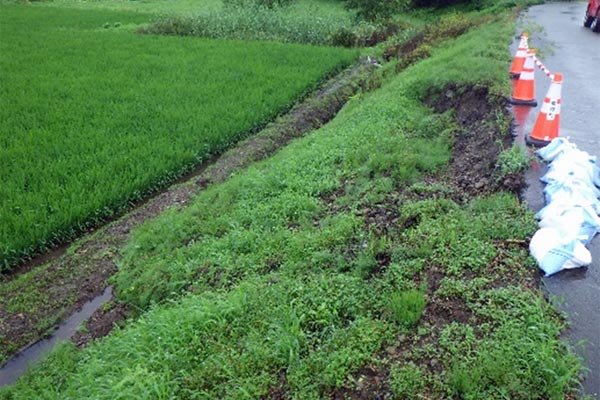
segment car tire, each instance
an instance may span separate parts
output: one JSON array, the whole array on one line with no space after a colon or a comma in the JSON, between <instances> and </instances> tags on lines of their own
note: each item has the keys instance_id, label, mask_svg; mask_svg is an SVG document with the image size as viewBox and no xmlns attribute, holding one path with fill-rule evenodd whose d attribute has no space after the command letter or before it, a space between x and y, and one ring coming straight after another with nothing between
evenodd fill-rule
<instances>
[{"instance_id":1,"label":"car tire","mask_svg":"<svg viewBox=\"0 0 600 400\"><path fill-rule=\"evenodd\" d=\"M597 16L593 21L590 27L593 32L600 33L600 16Z\"/></svg>"}]
</instances>

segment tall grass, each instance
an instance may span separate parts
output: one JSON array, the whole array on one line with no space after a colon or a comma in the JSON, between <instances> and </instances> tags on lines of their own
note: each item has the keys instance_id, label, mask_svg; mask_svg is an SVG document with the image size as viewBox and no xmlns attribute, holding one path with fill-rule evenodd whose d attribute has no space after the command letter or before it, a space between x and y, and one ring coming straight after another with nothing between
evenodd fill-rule
<instances>
[{"instance_id":1,"label":"tall grass","mask_svg":"<svg viewBox=\"0 0 600 400\"><path fill-rule=\"evenodd\" d=\"M136 14L24 6L1 6L0 21L0 182L0 269L5 269L18 259L52 243L66 239L164 184L269 121L322 79L324 74L348 64L357 54L346 50L271 43L220 41L186 38L140 36L113 27L120 24L138 23L148 18Z\"/></svg>"},{"instance_id":2,"label":"tall grass","mask_svg":"<svg viewBox=\"0 0 600 400\"><path fill-rule=\"evenodd\" d=\"M159 18L141 31L146 33L178 35L249 40L266 40L295 43L316 44L336 44L336 36L341 32L354 31L355 22L350 14L344 16L323 14L299 13L290 11L290 7L278 7L272 8L250 4L243 7L228 7L218 11L197 13L190 15L167 15Z\"/></svg>"}]
</instances>

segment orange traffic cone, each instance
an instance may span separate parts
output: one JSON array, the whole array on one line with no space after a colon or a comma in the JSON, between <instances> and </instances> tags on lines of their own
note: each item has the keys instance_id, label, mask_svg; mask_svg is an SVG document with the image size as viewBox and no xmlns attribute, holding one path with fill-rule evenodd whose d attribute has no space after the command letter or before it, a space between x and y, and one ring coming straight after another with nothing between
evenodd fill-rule
<instances>
[{"instance_id":1,"label":"orange traffic cone","mask_svg":"<svg viewBox=\"0 0 600 400\"><path fill-rule=\"evenodd\" d=\"M509 71L510 76L513 78L518 78L522 71L525 62L527 57L528 43L528 36L526 33L522 33L520 41L519 46L514 57L511 65Z\"/></svg>"},{"instance_id":2,"label":"orange traffic cone","mask_svg":"<svg viewBox=\"0 0 600 400\"><path fill-rule=\"evenodd\" d=\"M563 80L563 75L557 72L554 76L546 97L536 120L532 133L526 137L527 143L536 146L545 146L555 138L559 136L560 115L561 101L561 92Z\"/></svg>"},{"instance_id":3,"label":"orange traffic cone","mask_svg":"<svg viewBox=\"0 0 600 400\"><path fill-rule=\"evenodd\" d=\"M510 99L510 103L516 105L520 105L537 106L537 103L535 99L535 84L534 80L535 66L534 60L535 50L529 50L519 78L514 87L512 98Z\"/></svg>"}]
</instances>

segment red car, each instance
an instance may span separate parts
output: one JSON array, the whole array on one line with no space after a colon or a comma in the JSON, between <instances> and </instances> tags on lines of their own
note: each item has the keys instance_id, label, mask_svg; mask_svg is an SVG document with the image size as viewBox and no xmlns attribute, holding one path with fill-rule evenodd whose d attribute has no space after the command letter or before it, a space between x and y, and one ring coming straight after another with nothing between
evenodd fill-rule
<instances>
[{"instance_id":1,"label":"red car","mask_svg":"<svg viewBox=\"0 0 600 400\"><path fill-rule=\"evenodd\" d=\"M588 6L586 12L583 25L587 28L591 28L595 32L600 32L600 0L589 0Z\"/></svg>"}]
</instances>

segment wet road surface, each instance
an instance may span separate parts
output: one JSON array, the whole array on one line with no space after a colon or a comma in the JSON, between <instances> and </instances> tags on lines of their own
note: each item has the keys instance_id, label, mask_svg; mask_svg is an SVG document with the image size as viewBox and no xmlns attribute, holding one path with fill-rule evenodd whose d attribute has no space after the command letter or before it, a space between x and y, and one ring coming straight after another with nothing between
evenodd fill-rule
<instances>
[{"instance_id":1,"label":"wet road surface","mask_svg":"<svg viewBox=\"0 0 600 400\"><path fill-rule=\"evenodd\" d=\"M562 72L564 77L561 104L561 136L568 137L581 149L600 159L600 35L582 27L587 2L557 2L531 7L521 18L518 28L518 33L524 30L532 31L530 46L540 49L539 57L551 72ZM543 279L544 288L558 301L559 307L568 314L570 327L565 336L575 345L575 350L582 356L589 371L583 385L583 392L595 399L600 399L600 239L599 234L588 247L594 260L588 268L568 271ZM545 172L545 163L534 163L527 175L528 186L523 196L531 208L537 211L543 207L542 185L538 178ZM535 108L519 106L514 108L517 120L522 118L523 124L517 130L517 141L523 141L523 135L530 132L540 107ZM551 81L536 67L536 99L542 103ZM511 49L513 55L518 43L516 39ZM536 25L544 29L537 33Z\"/></svg>"}]
</instances>

